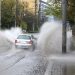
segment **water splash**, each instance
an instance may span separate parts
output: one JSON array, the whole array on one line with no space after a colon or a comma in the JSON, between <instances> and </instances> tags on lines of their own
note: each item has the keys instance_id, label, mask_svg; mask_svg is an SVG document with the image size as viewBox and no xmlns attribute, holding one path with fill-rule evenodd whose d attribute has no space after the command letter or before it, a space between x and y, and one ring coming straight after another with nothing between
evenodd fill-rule
<instances>
[{"instance_id":1,"label":"water splash","mask_svg":"<svg viewBox=\"0 0 75 75\"><path fill-rule=\"evenodd\" d=\"M19 27L15 28L11 28L10 30L4 30L0 31L0 35L4 37L9 41L12 43L14 43L14 42L18 35L22 33L22 32L21 28L17 28Z\"/></svg>"},{"instance_id":2,"label":"water splash","mask_svg":"<svg viewBox=\"0 0 75 75\"><path fill-rule=\"evenodd\" d=\"M44 23L40 30L39 37L37 42L37 46L38 50L40 50L44 55L57 54L58 54L62 53L62 23L59 21L51 21L53 22L48 22ZM69 43L67 48L70 50L69 48L71 47L69 47L71 42L72 41L67 42ZM73 36L69 35L68 34L68 39ZM71 34L71 33L70 32L70 34Z\"/></svg>"}]
</instances>

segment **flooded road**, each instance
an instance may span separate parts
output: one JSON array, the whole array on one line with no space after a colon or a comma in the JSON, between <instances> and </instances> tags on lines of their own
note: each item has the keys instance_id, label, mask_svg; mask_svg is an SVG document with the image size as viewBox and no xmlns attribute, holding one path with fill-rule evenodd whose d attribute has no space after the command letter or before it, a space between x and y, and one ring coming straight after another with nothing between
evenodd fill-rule
<instances>
[{"instance_id":1,"label":"flooded road","mask_svg":"<svg viewBox=\"0 0 75 75\"><path fill-rule=\"evenodd\" d=\"M0 75L11 75L9 74L14 75L64 75L64 71L63 71L65 63L70 62L71 64L70 60L73 56L74 58L74 53L72 57L72 54L67 55L63 55L61 51L62 51L61 48L62 50L61 46L62 42L61 36L62 37L61 33L62 26L58 26L60 25L57 26L50 30L49 26L48 29L48 32L46 27L44 34L43 32L43 34L40 33L38 37L37 47L34 51L30 51L25 49L17 49L14 47L14 43L12 42L13 40L12 41L10 37L10 40L6 39L6 38L1 36L0 39ZM68 37L69 38L68 40L72 38L70 37L72 36ZM65 62L62 65L62 63L64 60ZM67 75L71 75L73 74L69 74ZM69 68L68 72L70 70ZM70 59L68 59L69 57ZM50 23L49 24L50 26ZM46 36L43 36L44 35ZM69 42L70 44L70 41Z\"/></svg>"}]
</instances>

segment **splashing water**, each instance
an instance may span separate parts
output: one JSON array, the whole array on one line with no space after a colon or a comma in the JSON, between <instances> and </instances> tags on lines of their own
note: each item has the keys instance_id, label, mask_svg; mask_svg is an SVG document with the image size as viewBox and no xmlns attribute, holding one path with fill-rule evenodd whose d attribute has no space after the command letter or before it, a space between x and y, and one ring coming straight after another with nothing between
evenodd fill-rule
<instances>
[{"instance_id":1,"label":"splashing water","mask_svg":"<svg viewBox=\"0 0 75 75\"><path fill-rule=\"evenodd\" d=\"M7 41L11 41L9 42L14 43L14 41L17 37L18 35L22 33L22 32L21 28L17 28L19 27L15 28L11 28L10 30L4 30L0 31L0 35L6 38L7 39L9 40Z\"/></svg>"},{"instance_id":2,"label":"splashing water","mask_svg":"<svg viewBox=\"0 0 75 75\"><path fill-rule=\"evenodd\" d=\"M39 37L37 42L37 46L38 50L40 50L44 55L48 55L53 54L61 53L62 49L62 23L59 21L51 21L53 22L48 22L44 23L40 30ZM72 42L70 41L68 42L69 44L67 48L70 50L69 48L70 44L69 42ZM69 38L72 36L70 35L67 37Z\"/></svg>"}]
</instances>

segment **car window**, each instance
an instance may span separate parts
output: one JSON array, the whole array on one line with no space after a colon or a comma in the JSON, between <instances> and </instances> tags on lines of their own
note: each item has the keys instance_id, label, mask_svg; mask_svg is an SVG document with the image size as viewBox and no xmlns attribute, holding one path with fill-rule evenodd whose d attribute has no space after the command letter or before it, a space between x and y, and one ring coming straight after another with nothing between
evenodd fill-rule
<instances>
[{"instance_id":1,"label":"car window","mask_svg":"<svg viewBox=\"0 0 75 75\"><path fill-rule=\"evenodd\" d=\"M19 35L17 39L31 39L31 37L26 35Z\"/></svg>"}]
</instances>

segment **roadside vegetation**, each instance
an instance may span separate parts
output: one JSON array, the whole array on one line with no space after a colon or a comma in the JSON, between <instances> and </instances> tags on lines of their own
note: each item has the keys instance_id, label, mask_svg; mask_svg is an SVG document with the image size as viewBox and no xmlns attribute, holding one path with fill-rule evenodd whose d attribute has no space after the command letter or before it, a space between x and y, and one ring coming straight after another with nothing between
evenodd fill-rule
<instances>
[{"instance_id":1,"label":"roadside vegetation","mask_svg":"<svg viewBox=\"0 0 75 75\"><path fill-rule=\"evenodd\" d=\"M33 27L32 29L33 25L34 23L35 25L35 30L37 30L36 21L37 23L36 19L37 21L37 17L32 11L32 9L29 9L28 6L29 5L28 2L20 2L20 0L3 0L1 3L1 28L4 29L10 29L12 27L22 27L22 29L26 29L28 31L33 31Z\"/></svg>"},{"instance_id":2,"label":"roadside vegetation","mask_svg":"<svg viewBox=\"0 0 75 75\"><path fill-rule=\"evenodd\" d=\"M19 0L3 0L1 6L1 28L3 29L7 29L5 28L10 29L12 27L22 27L22 29L25 29L30 32L33 31L38 31L38 26L39 22L38 24L39 20L38 22L38 15L40 14L36 15L37 8L34 13L30 11L32 10L28 8L29 3L27 2L19 2ZM61 19L62 17L62 10L61 6L62 8L61 0L48 0L48 5L45 10L46 11L44 11L46 15L52 15L57 17ZM74 33L75 27L73 27L75 24L75 9L74 11L75 7L75 0L68 0L67 5L68 3L67 8L67 19L69 22L72 28L72 29Z\"/></svg>"},{"instance_id":3,"label":"roadside vegetation","mask_svg":"<svg viewBox=\"0 0 75 75\"><path fill-rule=\"evenodd\" d=\"M48 6L46 10L45 8L46 15L53 15L61 19L62 19L62 4L61 0L48 0L49 6ZM67 15L67 20L70 25L72 29L72 34L75 35L75 0L68 0L67 3L67 13L66 11Z\"/></svg>"}]
</instances>

